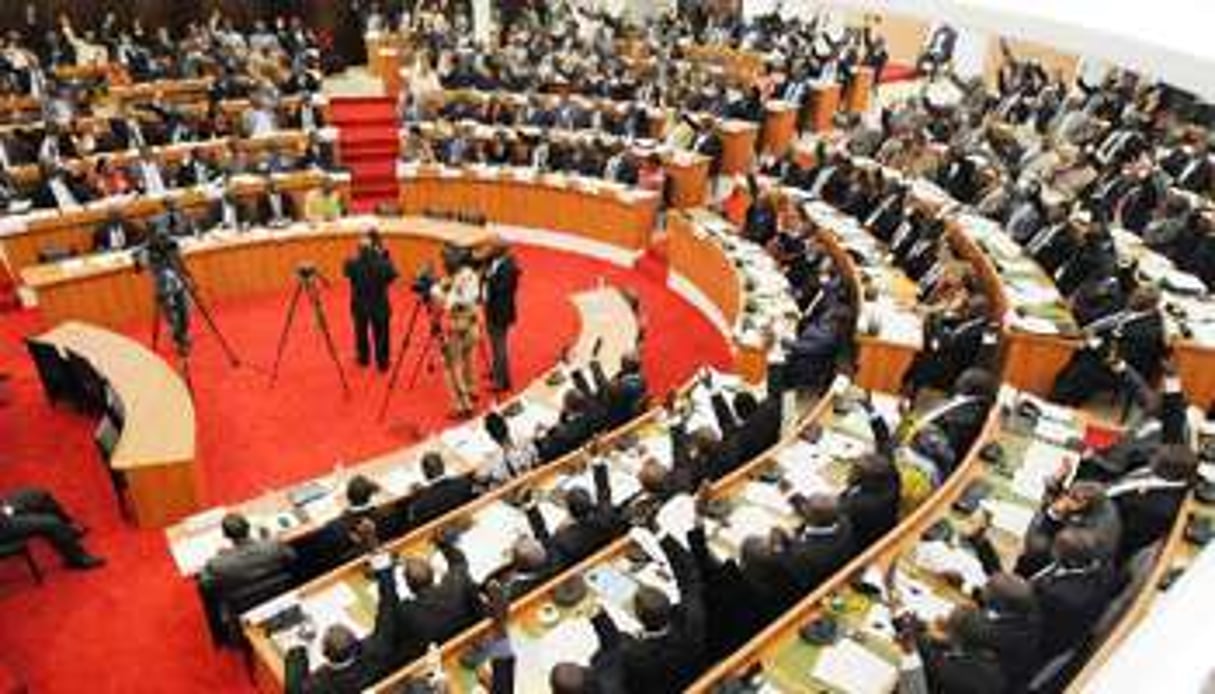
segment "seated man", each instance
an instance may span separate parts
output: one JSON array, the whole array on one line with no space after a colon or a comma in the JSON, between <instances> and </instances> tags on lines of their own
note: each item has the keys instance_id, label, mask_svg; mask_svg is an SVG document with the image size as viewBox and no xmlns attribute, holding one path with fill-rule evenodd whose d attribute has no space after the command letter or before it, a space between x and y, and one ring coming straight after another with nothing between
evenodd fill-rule
<instances>
[{"instance_id":1,"label":"seated man","mask_svg":"<svg viewBox=\"0 0 1215 694\"><path fill-rule=\"evenodd\" d=\"M412 492L406 511L409 527L417 527L473 499L475 495L472 481L468 475L449 476L445 468L445 464L441 454L435 451L427 451L420 460L425 482L423 486Z\"/></svg>"},{"instance_id":2,"label":"seated man","mask_svg":"<svg viewBox=\"0 0 1215 694\"><path fill-rule=\"evenodd\" d=\"M253 221L254 216L245 204L236 196L235 189L229 187L224 189L223 193L218 200L211 204L206 223L208 230L218 228L231 231L242 231L248 228Z\"/></svg>"},{"instance_id":3,"label":"seated man","mask_svg":"<svg viewBox=\"0 0 1215 694\"><path fill-rule=\"evenodd\" d=\"M476 619L476 587L470 575L466 558L447 533L441 531L434 541L448 566L441 580L436 580L434 570L429 560L418 557L409 557L405 560L404 573L406 584L412 597L400 604L397 613L400 635L393 658L393 665L402 665L424 654L430 644L441 643L458 633Z\"/></svg>"},{"instance_id":4,"label":"seated man","mask_svg":"<svg viewBox=\"0 0 1215 694\"><path fill-rule=\"evenodd\" d=\"M222 534L233 546L223 549L208 561L200 575L203 580L209 582L222 592L236 591L276 574L289 572L295 560L295 552L288 546L274 539L255 539L251 537L251 526L245 517L237 513L229 513L221 521Z\"/></svg>"},{"instance_id":5,"label":"seated man","mask_svg":"<svg viewBox=\"0 0 1215 694\"><path fill-rule=\"evenodd\" d=\"M334 183L331 179L327 178L323 181L321 189L313 189L308 192L305 198L304 219L311 222L334 221L341 217L344 211L344 202Z\"/></svg>"},{"instance_id":6,"label":"seated man","mask_svg":"<svg viewBox=\"0 0 1215 694\"><path fill-rule=\"evenodd\" d=\"M288 226L294 221L295 209L291 196L281 191L277 182L272 178L268 180L266 192L259 196L256 207L256 220L258 224L275 228Z\"/></svg>"},{"instance_id":7,"label":"seated man","mask_svg":"<svg viewBox=\"0 0 1215 694\"><path fill-rule=\"evenodd\" d=\"M558 558L536 537L521 536L512 544L510 552L510 562L491 573L485 582L499 583L510 600L517 599L538 587L548 580L559 567Z\"/></svg>"},{"instance_id":8,"label":"seated man","mask_svg":"<svg viewBox=\"0 0 1215 694\"><path fill-rule=\"evenodd\" d=\"M782 535L779 539L785 546L782 556L788 572L796 581L801 592L807 593L815 589L848 561L858 551L866 548L855 546L850 519L840 511L839 502L828 494L816 494L808 497L796 495L790 500L798 514L800 525L792 536Z\"/></svg>"},{"instance_id":9,"label":"seated man","mask_svg":"<svg viewBox=\"0 0 1215 694\"><path fill-rule=\"evenodd\" d=\"M393 664L399 638L398 613L399 600L392 556L386 553L371 555L368 563L374 575L379 594L374 630L361 642L347 626L340 624L329 626L322 637L322 652L326 661L314 671L310 670L307 646L295 646L287 652L284 665L284 687L287 694L356 694L382 677ZM374 526L368 522L360 525L358 533L370 550L376 544Z\"/></svg>"},{"instance_id":10,"label":"seated man","mask_svg":"<svg viewBox=\"0 0 1215 694\"><path fill-rule=\"evenodd\" d=\"M839 502L840 510L852 527L857 548L867 548L896 526L899 516L901 480L897 469L889 459L879 454L868 454L859 459L850 471L848 485L840 495Z\"/></svg>"},{"instance_id":11,"label":"seated man","mask_svg":"<svg viewBox=\"0 0 1215 694\"><path fill-rule=\"evenodd\" d=\"M610 483L606 465L597 460L592 467L595 489L594 499L585 488L575 487L566 493L565 502L570 518L550 535L544 517L535 506L528 509L528 516L534 532L542 544L553 548L556 554L556 560L564 566L572 565L587 557L614 537L621 528L622 518L612 503Z\"/></svg>"},{"instance_id":12,"label":"seated man","mask_svg":"<svg viewBox=\"0 0 1215 694\"><path fill-rule=\"evenodd\" d=\"M1164 537L1173 525L1177 515L1197 477L1198 461L1192 450L1184 445L1172 444L1160 446L1152 457L1150 467L1131 471L1108 487L1105 494L1113 503L1118 512L1123 530L1117 556L1124 561L1140 550Z\"/></svg>"},{"instance_id":13,"label":"seated man","mask_svg":"<svg viewBox=\"0 0 1215 694\"><path fill-rule=\"evenodd\" d=\"M910 658L905 658L900 673L899 692L926 691L942 694L975 694L1009 691L999 660L981 639L982 612L972 605L960 605L952 610L936 633L930 633L926 625L910 612L900 615L895 621L899 644Z\"/></svg>"},{"instance_id":14,"label":"seated man","mask_svg":"<svg viewBox=\"0 0 1215 694\"><path fill-rule=\"evenodd\" d=\"M138 245L141 241L141 235L129 224L125 221L119 209L114 208L109 211L106 221L96 228L93 237L93 251L102 252L122 250Z\"/></svg>"},{"instance_id":15,"label":"seated man","mask_svg":"<svg viewBox=\"0 0 1215 694\"><path fill-rule=\"evenodd\" d=\"M36 538L44 539L52 545L68 568L82 570L97 568L105 564L104 560L88 553L80 543L80 538L85 534L86 530L73 520L49 492L36 488L20 488L0 497L0 543L18 542Z\"/></svg>"},{"instance_id":16,"label":"seated man","mask_svg":"<svg viewBox=\"0 0 1215 694\"><path fill-rule=\"evenodd\" d=\"M660 544L674 575L680 597L679 604L673 604L664 591L647 585L641 586L633 596L633 610L643 630L637 634L620 634L609 617L602 630L598 629L601 651L617 647L625 692L677 692L682 690L702 668L706 636L705 606L701 576L691 555L672 537L664 536Z\"/></svg>"}]
</instances>

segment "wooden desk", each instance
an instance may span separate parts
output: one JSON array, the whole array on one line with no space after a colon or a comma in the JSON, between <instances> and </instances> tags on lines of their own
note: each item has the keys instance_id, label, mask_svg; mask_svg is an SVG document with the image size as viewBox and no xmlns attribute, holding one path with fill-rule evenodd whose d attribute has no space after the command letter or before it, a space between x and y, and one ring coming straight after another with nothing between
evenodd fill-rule
<instances>
[{"instance_id":1,"label":"wooden desk","mask_svg":"<svg viewBox=\"0 0 1215 694\"><path fill-rule=\"evenodd\" d=\"M1045 397L1050 394L1058 374L1069 361L1081 344L1075 336L1078 331L1075 321L1061 296L1047 302L1015 304L1008 288L1015 282L1032 282L1040 286L1054 288L1053 283L1032 260L1022 254L996 259L994 246L975 235L978 225L991 223L971 215L957 215L947 220L947 231L952 247L976 269L990 299L994 315L1001 319L1003 378L1007 385ZM1056 326L1056 332L1052 334L1029 331L1019 326L1020 320L1032 317L1051 322Z\"/></svg>"},{"instance_id":2,"label":"wooden desk","mask_svg":"<svg viewBox=\"0 0 1215 694\"><path fill-rule=\"evenodd\" d=\"M516 665L516 690L523 692L545 691L550 668L558 662L589 662L595 640L570 644L570 630L576 623L589 629L588 619L605 604L616 614L632 614L630 595L641 584L673 590L675 580L650 564L637 566L628 555L646 549L628 537L621 537L590 557L512 603L509 610L507 628L519 659ZM797 525L796 515L790 507L783 512L749 501L748 492L772 486L761 477L772 472L783 474L788 468L775 460L777 452L798 440L795 436L777 443L774 447L713 482L708 493L718 503L728 507L727 517L762 516L776 526L791 530ZM472 652L487 641L492 625L484 619L441 646L442 664L452 694L478 692L477 667L485 660ZM795 433L815 425L830 431L841 423L830 407L832 399L827 397L797 412ZM425 661L417 661L374 686L375 694L397 694L407 691L409 682L425 673ZM713 551L737 560L741 545L720 522L706 522L706 537ZM560 606L553 595L560 585L580 579L588 587L584 598L574 605ZM824 485L838 489L846 484L847 463L839 458L823 466ZM556 618L540 616L542 612L556 613ZM626 624L616 625L627 632Z\"/></svg>"},{"instance_id":3,"label":"wooden desk","mask_svg":"<svg viewBox=\"0 0 1215 694\"><path fill-rule=\"evenodd\" d=\"M797 105L787 101L777 100L769 100L765 105L765 118L761 138L761 145L763 152L777 158L781 157L787 152L795 137L797 123L798 109Z\"/></svg>"},{"instance_id":4,"label":"wooden desk","mask_svg":"<svg viewBox=\"0 0 1215 694\"><path fill-rule=\"evenodd\" d=\"M707 157L691 152L680 152L664 157L664 167L669 180L669 207L676 209L687 209L701 207L706 203L708 193L710 161Z\"/></svg>"},{"instance_id":5,"label":"wooden desk","mask_svg":"<svg viewBox=\"0 0 1215 694\"><path fill-rule=\"evenodd\" d=\"M756 140L760 129L753 123L740 120L731 120L720 123L719 132L722 139L721 175L732 176L736 174L744 174L750 171L755 157Z\"/></svg>"},{"instance_id":6,"label":"wooden desk","mask_svg":"<svg viewBox=\"0 0 1215 694\"><path fill-rule=\"evenodd\" d=\"M730 225L725 220L703 210L670 215L667 223L669 271L668 286L686 299L710 320L732 347L735 371L748 382L759 383L766 379L770 347L763 342L764 323L770 322L777 342L795 331L797 308L786 285L785 296L776 299L756 296L755 280L748 279L744 255L726 248L715 232L709 230L710 225ZM754 247L750 243L731 234L738 247ZM778 272L774 265L765 271ZM762 258L772 259L763 253Z\"/></svg>"},{"instance_id":7,"label":"wooden desk","mask_svg":"<svg viewBox=\"0 0 1215 694\"><path fill-rule=\"evenodd\" d=\"M854 67L854 73L846 88L844 98L844 110L850 113L862 114L868 111L874 86L873 82L874 76L873 69L865 66Z\"/></svg>"},{"instance_id":8,"label":"wooden desk","mask_svg":"<svg viewBox=\"0 0 1215 694\"><path fill-rule=\"evenodd\" d=\"M426 262L438 264L444 243L478 245L487 242L492 234L483 228L416 218L349 217L337 222L314 225L299 223L283 230L257 230L245 233L218 232L185 245L182 252L187 266L198 281L205 299L212 301L264 292L284 290L295 283L295 268L302 262L312 262L330 278L340 278L342 262L353 253L361 234L372 225L381 231L402 275L411 276ZM133 321L152 320L154 307L151 279L135 269L129 253L124 252L28 268L23 274L26 285L35 291L44 319L51 322L70 319L86 320L110 327L129 326Z\"/></svg>"},{"instance_id":9,"label":"wooden desk","mask_svg":"<svg viewBox=\"0 0 1215 694\"><path fill-rule=\"evenodd\" d=\"M463 169L422 166L400 173L400 206L404 214L441 213L475 214L492 223L517 228L519 241L561 246L630 265L648 246L659 203L657 194L628 188L596 179L558 175L531 176L519 170L499 168ZM546 238L543 232L559 232L561 238Z\"/></svg>"},{"instance_id":10,"label":"wooden desk","mask_svg":"<svg viewBox=\"0 0 1215 694\"><path fill-rule=\"evenodd\" d=\"M39 253L45 248L54 247L84 255L92 252L94 231L113 211L117 211L128 221L145 221L164 211L164 199L176 200L183 212L196 216L204 214L215 199L207 188L171 189L163 199L143 196L95 201L77 209L65 211L42 210L5 220L5 227L0 232L0 249L13 274L23 276L26 270L38 264ZM308 191L320 187L325 179L333 181L344 198L349 202L350 176L344 173L330 174L317 170L283 173L274 177L280 189L292 196L296 210L303 210L304 197ZM230 187L240 197L248 198L264 192L268 184L264 176L246 175L233 178Z\"/></svg>"},{"instance_id":11,"label":"wooden desk","mask_svg":"<svg viewBox=\"0 0 1215 694\"><path fill-rule=\"evenodd\" d=\"M583 452L579 451L527 473L436 520L416 528L385 546L386 550L397 555L429 556L436 551L431 540L438 528L487 519L503 544L514 540L502 522L516 522L523 513L509 502L522 489L534 489L541 493L554 494L559 483L583 472L587 461ZM369 626L373 618L375 601L362 559L350 563L309 583L288 595L246 615L245 632L251 643L256 660L257 681L262 691L281 691L283 687L283 659L286 651L256 623L256 614L275 610L277 602L307 605L334 590L349 590L358 596L359 604L351 606L350 618L363 627ZM615 371L623 354L633 349L638 335L638 325L630 307L618 291L606 289L579 295L575 298L583 321L579 342L573 353L574 363L583 365L589 361L596 344L600 344L599 356L609 374ZM417 459L443 439L443 435L403 453L394 454L392 459L379 459L358 470L382 479L394 469L411 468L417 476ZM536 380L519 399L533 407L546 407L555 416L568 383L549 385L547 376ZM608 442L618 440L627 431L635 431L651 422L654 417L648 416L605 437ZM481 466L481 458L466 458L456 466L470 469ZM482 432L483 426L479 420L452 429ZM483 549L464 547L469 554Z\"/></svg>"},{"instance_id":12,"label":"wooden desk","mask_svg":"<svg viewBox=\"0 0 1215 694\"><path fill-rule=\"evenodd\" d=\"M808 111L803 121L810 131L817 132L825 132L833 129L833 121L835 114L839 109L841 98L841 89L839 84L833 80L832 81L815 83L811 88L811 93L807 107Z\"/></svg>"},{"instance_id":13,"label":"wooden desk","mask_svg":"<svg viewBox=\"0 0 1215 694\"><path fill-rule=\"evenodd\" d=\"M137 524L143 528L162 527L193 512L201 501L201 481L195 465L196 447L195 416L191 396L184 382L167 363L132 339L89 324L72 321L61 324L34 339L82 357L110 387L121 403L125 419L108 465L125 480L125 490Z\"/></svg>"},{"instance_id":14,"label":"wooden desk","mask_svg":"<svg viewBox=\"0 0 1215 694\"><path fill-rule=\"evenodd\" d=\"M882 392L899 392L904 374L922 345L923 326L916 311L918 304L917 285L889 261L882 246L856 221L820 202L811 202L803 206L818 233L817 237L849 285L859 307L856 334L858 371L854 378L861 387Z\"/></svg>"}]
</instances>

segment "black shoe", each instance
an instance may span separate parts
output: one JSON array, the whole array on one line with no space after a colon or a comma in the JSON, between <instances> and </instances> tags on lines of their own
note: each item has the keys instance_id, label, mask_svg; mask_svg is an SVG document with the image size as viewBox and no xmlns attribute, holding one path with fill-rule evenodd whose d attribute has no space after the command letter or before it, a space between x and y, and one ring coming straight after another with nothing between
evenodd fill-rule
<instances>
[{"instance_id":1,"label":"black shoe","mask_svg":"<svg viewBox=\"0 0 1215 694\"><path fill-rule=\"evenodd\" d=\"M103 558L84 554L66 561L67 568L74 570L90 570L100 568L104 566L106 562Z\"/></svg>"}]
</instances>

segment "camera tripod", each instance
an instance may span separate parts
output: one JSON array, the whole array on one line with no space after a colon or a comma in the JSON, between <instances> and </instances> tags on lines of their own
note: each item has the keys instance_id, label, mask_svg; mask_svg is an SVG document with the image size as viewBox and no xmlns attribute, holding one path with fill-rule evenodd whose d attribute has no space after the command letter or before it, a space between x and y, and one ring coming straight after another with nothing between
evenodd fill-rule
<instances>
[{"instance_id":1,"label":"camera tripod","mask_svg":"<svg viewBox=\"0 0 1215 694\"><path fill-rule=\"evenodd\" d=\"M320 290L331 286L329 280L312 264L304 263L296 268L297 283L296 287L288 306L284 326L279 338L277 350L271 374L271 388L275 384L284 352L301 296L306 294L312 309L315 328L323 338L329 355L335 366L345 396L349 397L350 389L330 331L329 324L320 295Z\"/></svg>"},{"instance_id":2,"label":"camera tripod","mask_svg":"<svg viewBox=\"0 0 1215 694\"><path fill-rule=\"evenodd\" d=\"M241 367L241 361L217 324L208 306L198 294L194 277L180 261L170 261L171 265L160 271L173 273L181 285L176 299L160 295L159 289L154 299L151 345L154 352L158 349L162 322L168 322L171 326L179 320L187 322L190 305L196 307L204 323L217 340L231 367L236 368ZM187 326L180 332L175 329L171 331L180 369L188 387L192 390L189 359L191 347ZM175 316L174 310L168 303L175 300L183 303L182 316Z\"/></svg>"},{"instance_id":3,"label":"camera tripod","mask_svg":"<svg viewBox=\"0 0 1215 694\"><path fill-rule=\"evenodd\" d=\"M446 337L443 329L441 315L437 307L429 299L417 298L397 352L385 393L378 414L378 419L382 421L386 414L392 395L396 388L405 359L406 352L412 341L421 313L425 310L428 326L426 341L415 363L408 385L409 390L415 386L423 368L432 373L436 370L435 357L435 346L441 355L446 347Z\"/></svg>"}]
</instances>

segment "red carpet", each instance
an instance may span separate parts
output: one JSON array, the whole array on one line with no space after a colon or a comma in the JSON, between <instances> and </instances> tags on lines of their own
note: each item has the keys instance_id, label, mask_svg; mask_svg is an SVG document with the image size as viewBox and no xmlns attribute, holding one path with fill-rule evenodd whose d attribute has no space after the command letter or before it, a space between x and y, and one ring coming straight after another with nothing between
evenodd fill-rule
<instances>
[{"instance_id":1,"label":"red carpet","mask_svg":"<svg viewBox=\"0 0 1215 694\"><path fill-rule=\"evenodd\" d=\"M332 121L339 130L339 158L341 164L352 172L352 207L358 211L371 211L380 203L397 203L398 188L395 166L399 151L398 127L395 100L391 97L345 97L333 99L330 104Z\"/></svg>"},{"instance_id":2,"label":"red carpet","mask_svg":"<svg viewBox=\"0 0 1215 694\"><path fill-rule=\"evenodd\" d=\"M7 668L29 683L32 692L251 692L239 659L212 649L191 583L177 576L160 531L137 531L120 522L105 474L91 444L92 421L47 406L19 337L42 329L37 314L24 312L0 316L0 371L13 374L0 413L0 491L27 483L48 487L92 530L86 544L110 562L104 570L85 574L63 571L48 550L38 555L49 576L41 588L35 586L18 560L0 565L0 673ZM229 369L212 337L199 331L193 368L202 465L209 503L235 502L267 489L323 473L340 460L351 461L408 444L419 435L445 427L449 403L438 373L425 377L413 393L399 388L386 424L374 421L386 379L354 368L344 288L335 288L325 303L355 397L343 400L335 371L306 311L298 314L276 389L268 389L268 376L257 368ZM596 285L598 278L635 289L642 299L649 341L643 355L652 392L659 394L684 380L701 364L728 365L728 350L712 327L652 276L561 253L522 248L521 322L511 337L516 383L523 386L554 363L560 349L577 334L576 312L567 295ZM267 370L273 358L287 296L280 294L215 305L219 325L247 362ZM393 334L399 339L408 309L398 307ZM132 335L146 341L147 328L135 325Z\"/></svg>"}]
</instances>

